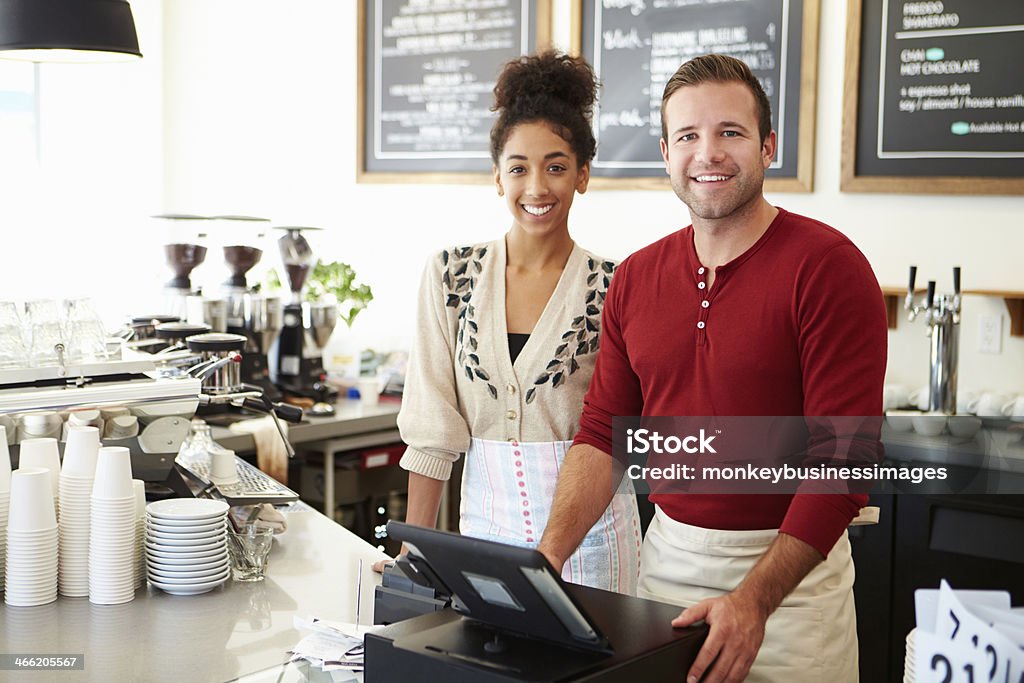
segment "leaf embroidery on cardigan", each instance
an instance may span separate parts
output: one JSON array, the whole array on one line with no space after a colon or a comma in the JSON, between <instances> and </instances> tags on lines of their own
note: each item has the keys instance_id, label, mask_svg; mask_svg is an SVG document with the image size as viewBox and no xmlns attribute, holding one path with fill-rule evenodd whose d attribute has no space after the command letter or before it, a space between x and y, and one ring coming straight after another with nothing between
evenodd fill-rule
<instances>
[{"instance_id":1,"label":"leaf embroidery on cardigan","mask_svg":"<svg viewBox=\"0 0 1024 683\"><path fill-rule=\"evenodd\" d=\"M587 263L589 272L586 278L587 290L582 303L583 315L577 315L572 319L569 330L562 334L552 359L546 364L544 372L537 376L524 398L528 405L536 398L537 390L547 385L553 390L564 384L569 377L581 368L576 357L596 352L599 346L600 317L611 275L614 271L616 265L611 261L598 261L588 256Z\"/></svg>"},{"instance_id":2,"label":"leaf embroidery on cardigan","mask_svg":"<svg viewBox=\"0 0 1024 683\"><path fill-rule=\"evenodd\" d=\"M469 381L475 382L478 378L492 399L498 400L497 388L490 382L490 373L481 367L478 352L479 344L476 337L480 328L474 319L476 310L470 303L473 291L477 283L476 275L483 271L482 259L486 256L488 249L484 247L476 248L469 246L446 250L441 253L441 262L445 269L442 278L445 294L445 306L458 310L457 361Z\"/></svg>"}]
</instances>

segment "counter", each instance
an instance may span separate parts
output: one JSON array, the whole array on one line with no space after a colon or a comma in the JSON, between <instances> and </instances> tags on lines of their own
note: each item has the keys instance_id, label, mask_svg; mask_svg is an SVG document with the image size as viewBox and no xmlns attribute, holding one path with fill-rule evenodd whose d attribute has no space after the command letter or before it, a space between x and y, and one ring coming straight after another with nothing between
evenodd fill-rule
<instances>
[{"instance_id":1,"label":"counter","mask_svg":"<svg viewBox=\"0 0 1024 683\"><path fill-rule=\"evenodd\" d=\"M87 598L59 598L56 602L38 607L17 608L0 605L0 653L85 655L85 670L68 672L0 672L1 680L52 681L147 681L162 682L229 681L271 669L267 681L303 680L298 663L281 668L291 657L286 653L303 635L293 627L294 616L312 616L341 622L355 622L359 563L362 559L361 608L360 623L372 623L373 590L380 580L370 566L385 555L319 513L300 503L288 516L289 531L275 538L265 582L250 584L229 582L208 593L195 596L172 596L152 587L139 589L133 602L122 605L92 605ZM265 680L258 675L249 680Z\"/></svg>"}]
</instances>

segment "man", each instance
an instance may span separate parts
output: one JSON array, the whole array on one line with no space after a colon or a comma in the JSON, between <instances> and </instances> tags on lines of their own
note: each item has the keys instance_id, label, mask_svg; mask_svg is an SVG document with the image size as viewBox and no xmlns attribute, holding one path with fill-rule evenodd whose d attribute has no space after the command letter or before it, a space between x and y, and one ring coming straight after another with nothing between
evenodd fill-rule
<instances>
[{"instance_id":1,"label":"man","mask_svg":"<svg viewBox=\"0 0 1024 683\"><path fill-rule=\"evenodd\" d=\"M763 196L763 180L777 146L766 95L744 63L722 55L708 55L686 62L667 83L662 102L662 155L676 195L688 206L693 224L637 252L619 266L604 306L601 347L578 433L561 470L552 513L539 549L559 568L605 507L614 489L611 442L612 416L880 416L887 336L884 307L877 282L865 258L846 237L826 225L772 206ZM857 680L857 646L852 591L853 571L846 528L867 500L863 495L798 493L794 495L651 495L657 511L643 543L638 595L686 606L672 626L685 627L703 619L710 627L708 639L685 678L686 682L764 681L844 683ZM811 432L811 444L829 437Z\"/></svg>"}]
</instances>

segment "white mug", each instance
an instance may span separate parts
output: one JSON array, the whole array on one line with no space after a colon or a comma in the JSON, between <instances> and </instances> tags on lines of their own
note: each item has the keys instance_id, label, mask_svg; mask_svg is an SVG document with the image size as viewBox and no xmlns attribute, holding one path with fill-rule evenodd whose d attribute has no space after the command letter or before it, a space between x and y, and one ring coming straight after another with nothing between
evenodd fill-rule
<instances>
[{"instance_id":1,"label":"white mug","mask_svg":"<svg viewBox=\"0 0 1024 683\"><path fill-rule=\"evenodd\" d=\"M908 405L915 407L923 411L927 411L929 408L930 390L927 385L916 390L909 395L907 399Z\"/></svg>"},{"instance_id":2,"label":"white mug","mask_svg":"<svg viewBox=\"0 0 1024 683\"><path fill-rule=\"evenodd\" d=\"M956 406L956 413L962 415L974 414L976 408L980 392L973 390L958 391Z\"/></svg>"},{"instance_id":3,"label":"white mug","mask_svg":"<svg viewBox=\"0 0 1024 683\"><path fill-rule=\"evenodd\" d=\"M899 409L908 404L909 396L909 392L905 386L897 384L886 384L883 390L883 409L888 410Z\"/></svg>"},{"instance_id":4,"label":"white mug","mask_svg":"<svg viewBox=\"0 0 1024 683\"><path fill-rule=\"evenodd\" d=\"M1012 397L1002 393L994 392L985 392L979 396L975 405L973 408L973 412L980 417L1000 417L1004 416L1004 409Z\"/></svg>"},{"instance_id":5,"label":"white mug","mask_svg":"<svg viewBox=\"0 0 1024 683\"><path fill-rule=\"evenodd\" d=\"M1024 421L1024 396L1017 396L1016 398L1006 403L1002 406L1001 413L1005 416L1010 418L1015 421Z\"/></svg>"}]
</instances>

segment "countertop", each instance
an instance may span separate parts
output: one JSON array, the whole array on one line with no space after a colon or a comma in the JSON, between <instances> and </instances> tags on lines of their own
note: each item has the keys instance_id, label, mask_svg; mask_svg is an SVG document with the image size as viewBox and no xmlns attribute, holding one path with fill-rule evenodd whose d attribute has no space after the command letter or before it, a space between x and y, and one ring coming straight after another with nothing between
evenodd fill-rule
<instances>
[{"instance_id":1,"label":"countertop","mask_svg":"<svg viewBox=\"0 0 1024 683\"><path fill-rule=\"evenodd\" d=\"M305 680L298 664L283 666L291 657L286 653L305 635L293 627L294 616L311 616L334 621L355 622L360 558L362 567L360 623L372 623L373 591L379 580L370 566L385 555L316 511L300 504L301 511L288 512L288 531L276 537L264 582L250 584L229 582L208 593L195 596L171 596L151 586L137 590L135 600L123 605L93 605L85 598L59 598L55 603L22 609L0 604L0 652L57 655L85 654L85 671L0 673L1 680L50 681L153 681L158 682L256 680L284 681Z\"/></svg>"},{"instance_id":2,"label":"countertop","mask_svg":"<svg viewBox=\"0 0 1024 683\"><path fill-rule=\"evenodd\" d=\"M377 405L365 405L358 400L342 399L335 404L335 415L326 417L305 416L302 423L287 425L289 439L294 445L305 444L347 437L358 437L369 434L386 437L393 442L398 440L397 417L401 404L398 400L382 399ZM251 434L236 432L225 427L213 426L212 438L222 446L241 453L255 451L255 443ZM376 443L366 445L377 445L384 443L377 438ZM351 448L359 448L358 443Z\"/></svg>"}]
</instances>

